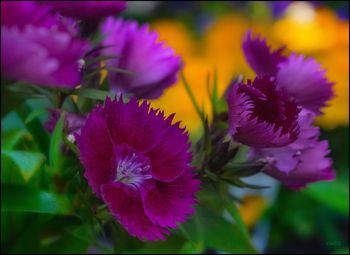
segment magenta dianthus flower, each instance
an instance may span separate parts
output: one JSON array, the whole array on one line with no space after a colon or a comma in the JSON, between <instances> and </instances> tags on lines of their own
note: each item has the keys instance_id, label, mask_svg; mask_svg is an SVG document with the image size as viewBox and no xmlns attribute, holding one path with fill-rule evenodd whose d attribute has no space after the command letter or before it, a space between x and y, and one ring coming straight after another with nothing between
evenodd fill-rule
<instances>
[{"instance_id":1,"label":"magenta dianthus flower","mask_svg":"<svg viewBox=\"0 0 350 255\"><path fill-rule=\"evenodd\" d=\"M289 144L297 139L299 132L299 126L297 120L300 109L293 100L290 99L280 90L276 86L274 77L265 76L263 77L257 77L252 83L249 79L247 83L234 84L232 90L229 92L228 97L229 132L235 140L249 146L261 148L264 147L280 147Z\"/></svg>"},{"instance_id":2,"label":"magenta dianthus flower","mask_svg":"<svg viewBox=\"0 0 350 255\"><path fill-rule=\"evenodd\" d=\"M105 37L102 43L106 48L102 50L102 54L108 56L116 56L118 57L106 61L107 68L117 68L127 70L133 74L128 74L110 71L109 75L110 85L112 90L117 93L130 94L134 95L138 98L154 99L159 97L162 93L164 89L175 83L177 79L177 73L180 68L180 58L176 56L172 48L164 46L164 43L158 42L158 35L155 31L151 32L148 31L148 25L138 26L137 22L133 21L125 21L121 19L117 19L110 17L102 25L101 30Z\"/></svg>"},{"instance_id":3,"label":"magenta dianthus flower","mask_svg":"<svg viewBox=\"0 0 350 255\"><path fill-rule=\"evenodd\" d=\"M155 240L164 239L164 234L169 234L169 228L176 228L176 223L185 221L189 215L194 212L193 206L196 202L195 193L199 188L199 180L195 178L190 165L191 157L189 150L188 134L184 133L184 129L179 128L179 123L171 124L174 114L165 119L163 112L154 109L145 101L140 106L134 97L127 103L123 103L122 99L112 101L107 97L104 107L98 106L91 112L81 130L81 134L77 136L77 141L80 152L80 159L85 168L85 176L93 190L108 206L111 212L130 234L144 240Z\"/></svg>"},{"instance_id":4,"label":"magenta dianthus flower","mask_svg":"<svg viewBox=\"0 0 350 255\"><path fill-rule=\"evenodd\" d=\"M248 63L258 76L269 75L276 77L276 85L283 90L297 102L300 106L313 112L316 114L321 114L320 109L325 106L327 101L331 99L333 95L332 89L333 83L329 83L324 73L326 73L313 58L305 59L303 55L297 56L294 53L287 57L283 55L283 51L284 47L272 52L266 43L266 39L260 39L260 35L253 39L252 37L250 29L244 38L242 48Z\"/></svg>"},{"instance_id":5,"label":"magenta dianthus flower","mask_svg":"<svg viewBox=\"0 0 350 255\"><path fill-rule=\"evenodd\" d=\"M44 4L52 7L54 11L56 11L62 15L73 18L84 20L95 20L95 21L107 16L111 16L116 14L124 10L127 5L127 1L43 1Z\"/></svg>"},{"instance_id":6,"label":"magenta dianthus flower","mask_svg":"<svg viewBox=\"0 0 350 255\"><path fill-rule=\"evenodd\" d=\"M286 146L279 148L250 148L249 157L252 158L265 160L268 164L265 173L279 180L289 188L298 190L310 183L325 180L330 181L335 179L335 172L332 167L332 159L325 157L329 154L328 141L319 141L319 128L311 125L315 116L313 113L304 110L299 114L300 134L296 141Z\"/></svg>"}]
</instances>

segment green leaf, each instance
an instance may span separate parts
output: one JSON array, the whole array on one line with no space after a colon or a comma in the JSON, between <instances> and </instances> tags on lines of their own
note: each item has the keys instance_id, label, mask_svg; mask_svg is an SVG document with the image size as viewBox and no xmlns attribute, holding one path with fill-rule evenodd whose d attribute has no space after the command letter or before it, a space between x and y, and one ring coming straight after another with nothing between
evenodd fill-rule
<instances>
[{"instance_id":1,"label":"green leaf","mask_svg":"<svg viewBox=\"0 0 350 255\"><path fill-rule=\"evenodd\" d=\"M18 167L22 175L26 182L32 177L39 168L44 161L45 160L45 156L43 154L36 152L21 151L9 150L2 150L0 155L4 155L10 158ZM6 171L6 168L1 170Z\"/></svg>"},{"instance_id":2,"label":"green leaf","mask_svg":"<svg viewBox=\"0 0 350 255\"><path fill-rule=\"evenodd\" d=\"M85 253L89 246L93 245L94 238L91 234L89 227L85 225L76 228L72 231L64 230L64 233L61 234L59 233L43 240L42 241L42 245L41 252L50 254L55 253Z\"/></svg>"},{"instance_id":3,"label":"green leaf","mask_svg":"<svg viewBox=\"0 0 350 255\"><path fill-rule=\"evenodd\" d=\"M34 119L30 122L26 124L26 128L30 133L33 137L33 140L43 154L48 157L49 147L49 137L47 131L43 126L40 120L36 118L37 119ZM33 109L28 102L27 100L26 102L22 104L20 108L16 111L22 122L27 118L27 117L33 110Z\"/></svg>"},{"instance_id":4,"label":"green leaf","mask_svg":"<svg viewBox=\"0 0 350 255\"><path fill-rule=\"evenodd\" d=\"M2 132L1 135L1 149L4 150L9 150L13 149L24 136L28 134L28 132L24 129L13 129L11 130L6 132Z\"/></svg>"},{"instance_id":5,"label":"green leaf","mask_svg":"<svg viewBox=\"0 0 350 255\"><path fill-rule=\"evenodd\" d=\"M62 134L63 136L64 118L64 113L62 113L59 119L56 124L54 131L53 131L50 143L49 155L50 165L53 169L57 171L58 170L61 163L61 145L63 141Z\"/></svg>"},{"instance_id":6,"label":"green leaf","mask_svg":"<svg viewBox=\"0 0 350 255\"><path fill-rule=\"evenodd\" d=\"M47 113L47 110L42 108L39 108L35 110L30 113L24 121L25 125L26 124L30 122L39 116L45 113Z\"/></svg>"},{"instance_id":7,"label":"green leaf","mask_svg":"<svg viewBox=\"0 0 350 255\"><path fill-rule=\"evenodd\" d=\"M213 84L212 93L210 90L210 80L208 75L207 88L209 97L211 101L212 106L212 110L213 116L214 116L219 113L219 109L221 108L220 104L220 100L218 96L218 79L217 70L215 67L214 70Z\"/></svg>"},{"instance_id":8,"label":"green leaf","mask_svg":"<svg viewBox=\"0 0 350 255\"><path fill-rule=\"evenodd\" d=\"M24 98L19 96L15 96L14 94L16 93L10 93L6 91L3 91L3 89L1 89L1 117L3 117L5 116L10 112L15 109L23 102ZM3 87L2 85L1 87Z\"/></svg>"},{"instance_id":9,"label":"green leaf","mask_svg":"<svg viewBox=\"0 0 350 255\"><path fill-rule=\"evenodd\" d=\"M226 192L223 185L221 185L220 188L220 195L222 202L229 213L233 219L237 224L240 230L245 237L249 240L249 234L247 229L242 219L238 210L233 201L231 201Z\"/></svg>"},{"instance_id":10,"label":"green leaf","mask_svg":"<svg viewBox=\"0 0 350 255\"><path fill-rule=\"evenodd\" d=\"M110 72L119 73L125 74L131 76L136 76L136 74L135 73L124 69L112 67L107 67L109 68L105 68Z\"/></svg>"},{"instance_id":11,"label":"green leaf","mask_svg":"<svg viewBox=\"0 0 350 255\"><path fill-rule=\"evenodd\" d=\"M199 230L197 225L196 228L195 218L191 220L184 224L191 237L194 238L195 242L199 242L201 236L204 240L204 245L208 248L217 249L215 250L222 251L232 253L245 253L256 254L257 252L255 248L252 245L249 239L243 234L238 225L230 222L224 218L220 215L211 210L207 209L203 207L197 207L196 215L198 216L197 224L200 224Z\"/></svg>"},{"instance_id":12,"label":"green leaf","mask_svg":"<svg viewBox=\"0 0 350 255\"><path fill-rule=\"evenodd\" d=\"M1 211L24 212L42 213L55 214L62 214L67 215L71 213L71 209L70 204L67 198L63 196L31 188L25 186L8 184L1 184Z\"/></svg>"},{"instance_id":13,"label":"green leaf","mask_svg":"<svg viewBox=\"0 0 350 255\"><path fill-rule=\"evenodd\" d=\"M16 112L12 111L3 118L1 120L1 131L3 132L7 132L12 130L13 129L24 129L26 128L24 124Z\"/></svg>"},{"instance_id":14,"label":"green leaf","mask_svg":"<svg viewBox=\"0 0 350 255\"><path fill-rule=\"evenodd\" d=\"M105 56L101 56L87 60L85 63L86 66L91 65L98 63L102 61L110 60L111 59L115 59L119 57L118 55L103 55Z\"/></svg>"},{"instance_id":15,"label":"green leaf","mask_svg":"<svg viewBox=\"0 0 350 255\"><path fill-rule=\"evenodd\" d=\"M91 99L101 100L105 101L106 97L114 98L115 96L115 94L111 92L107 91L100 90L96 89L86 88L81 88L83 89L78 89L74 91L74 95L75 94L79 96Z\"/></svg>"},{"instance_id":16,"label":"green leaf","mask_svg":"<svg viewBox=\"0 0 350 255\"><path fill-rule=\"evenodd\" d=\"M184 243L185 239L181 237L173 234L174 235L169 236L166 241L147 242L141 249L134 251L133 251L129 253L136 254L165 254L174 253L172 254L178 253Z\"/></svg>"},{"instance_id":17,"label":"green leaf","mask_svg":"<svg viewBox=\"0 0 350 255\"><path fill-rule=\"evenodd\" d=\"M341 181L337 180L332 182L321 182L314 184L309 185L308 188L304 189L302 192L316 200L321 203L347 216L349 212L349 192L348 185Z\"/></svg>"}]
</instances>

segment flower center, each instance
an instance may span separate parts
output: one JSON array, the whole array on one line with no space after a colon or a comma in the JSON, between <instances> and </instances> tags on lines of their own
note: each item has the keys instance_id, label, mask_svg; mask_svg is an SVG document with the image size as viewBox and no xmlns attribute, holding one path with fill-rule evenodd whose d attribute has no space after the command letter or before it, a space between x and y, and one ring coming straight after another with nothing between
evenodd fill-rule
<instances>
[{"instance_id":1,"label":"flower center","mask_svg":"<svg viewBox=\"0 0 350 255\"><path fill-rule=\"evenodd\" d=\"M117 157L116 172L116 176L114 182L121 182L128 185L138 188L141 186L144 181L152 178L150 171L151 166L148 158L142 155L135 152L130 151L130 148L126 148L119 152L121 152Z\"/></svg>"}]
</instances>

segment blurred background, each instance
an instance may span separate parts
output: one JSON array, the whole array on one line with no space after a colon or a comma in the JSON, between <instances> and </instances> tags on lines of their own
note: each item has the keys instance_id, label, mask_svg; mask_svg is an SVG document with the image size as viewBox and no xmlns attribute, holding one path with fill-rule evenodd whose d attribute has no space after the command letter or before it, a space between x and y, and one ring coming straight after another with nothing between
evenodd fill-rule
<instances>
[{"instance_id":1,"label":"blurred background","mask_svg":"<svg viewBox=\"0 0 350 255\"><path fill-rule=\"evenodd\" d=\"M328 79L335 83L334 90L336 96L330 101L329 106L323 109L324 113L315 123L321 127L321 138L329 141L337 177L334 182L323 182L314 184L298 192L287 189L271 178L259 175L253 176L251 182L262 186L266 185L272 187L264 190L234 189L230 190L242 200L239 209L245 223L251 231L252 239L260 253L321 253L334 254L349 253L349 126L349 2L345 1L281 1L277 2L251 1L204 1L198 2L186 1L129 1L127 10L120 16L150 23L150 27L159 33L160 40L173 47L182 58L184 66L183 71L197 100L211 118L210 103L207 91L207 83L208 75L212 80L216 69L218 76L218 87L221 94L227 87L232 79L242 74L246 78L254 78L253 72L245 61L241 47L242 37L250 27L254 34L260 33L274 49L283 45L287 46L289 52L294 51L316 59L327 72ZM2 243L8 243L13 253L27 251L33 247L46 246L39 252L81 252L91 245L86 230L71 219L62 217L48 222L49 216L40 217L35 214L19 214L13 215L1 214L2 229ZM49 138L41 123L48 118L48 114L40 115L40 123L35 118L46 105L29 102L23 106L16 112L12 112L2 119L2 139L6 133L11 136L7 144L2 142L2 147L9 146L24 137L20 146L34 151L40 146L46 151ZM164 109L167 114L175 112L178 120L189 129L191 137L194 141L201 135L201 122L180 79L177 83L166 91L159 99L152 101L152 106ZM139 250L141 243L134 240L122 239L124 247L120 247L122 252L132 247L136 253L195 253L202 252L201 247L191 246L176 232L165 242L147 243ZM39 174L33 175L45 158L38 158L38 165L28 164L22 167L33 169L25 177L33 186L37 182L49 183L47 179L41 180ZM237 238L224 231L220 233L209 231L212 238L225 248L225 242L234 242ZM58 238L56 226L70 226L75 224L74 233L63 231L62 240ZM44 225L52 235L51 239L42 237L39 231ZM7 177L2 170L1 178L21 179L13 172ZM2 159L1 168L12 169L14 164L8 166ZM210 253L222 253L220 249L204 251ZM233 252L243 245L239 243L234 245ZM211 226L209 217L202 223ZM204 195L210 199L210 191ZM8 236L15 238L9 243ZM35 116L28 114L35 111ZM97 252L91 248L89 252Z\"/></svg>"},{"instance_id":2,"label":"blurred background","mask_svg":"<svg viewBox=\"0 0 350 255\"><path fill-rule=\"evenodd\" d=\"M124 16L146 22L160 34L160 40L173 47L182 58L184 63L184 73L198 101L210 116L210 103L206 86L208 74L212 78L215 68L218 73L219 93L223 92L233 77L242 74L247 78L253 78L253 72L246 63L241 47L242 36L249 28L267 38L268 43L275 49L285 44L289 51L295 51L316 59L326 71L330 81L335 82L334 91L336 95L324 110L324 115L314 123L322 128L322 138L329 140L337 176L336 181L315 184L299 192L289 191L268 177L254 176L254 183L268 184L271 188L261 192L240 190L232 190L235 194L239 193L243 203L240 208L243 219L253 234L253 241L260 251L276 253L286 252L291 253L309 252L332 253L348 253L349 223L349 162L348 158L349 118L349 1L311 1L307 2L295 1L260 1L244 2L236 1L194 2L176 1L170 2L142 1L130 3ZM177 112L177 118L189 129L194 140L200 135L200 120L195 111L181 81L166 91L163 96L153 102L153 106L163 108L168 113Z\"/></svg>"}]
</instances>

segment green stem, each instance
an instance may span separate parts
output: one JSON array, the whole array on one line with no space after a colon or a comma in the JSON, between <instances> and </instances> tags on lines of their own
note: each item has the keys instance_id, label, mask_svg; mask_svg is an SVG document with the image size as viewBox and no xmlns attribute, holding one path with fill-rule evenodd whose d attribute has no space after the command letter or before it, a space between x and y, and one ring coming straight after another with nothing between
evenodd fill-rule
<instances>
[{"instance_id":1,"label":"green stem","mask_svg":"<svg viewBox=\"0 0 350 255\"><path fill-rule=\"evenodd\" d=\"M188 94L189 95L193 105L194 106L197 113L201 119L203 123L203 125L205 124L205 120L204 115L201 111L199 106L197 102L189 85L182 71L181 74L181 78L185 87L186 90Z\"/></svg>"}]
</instances>

